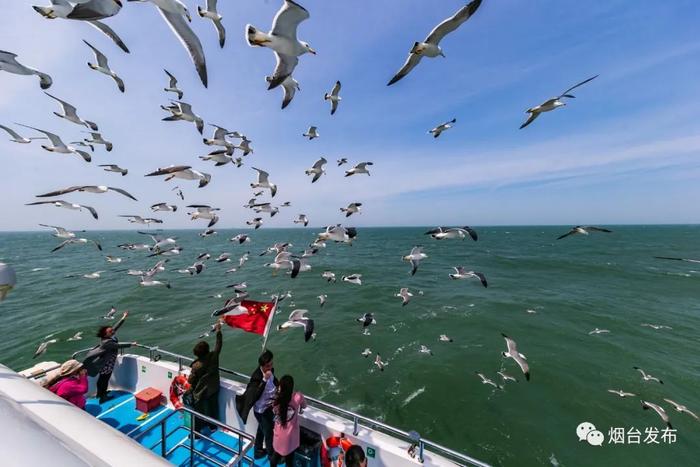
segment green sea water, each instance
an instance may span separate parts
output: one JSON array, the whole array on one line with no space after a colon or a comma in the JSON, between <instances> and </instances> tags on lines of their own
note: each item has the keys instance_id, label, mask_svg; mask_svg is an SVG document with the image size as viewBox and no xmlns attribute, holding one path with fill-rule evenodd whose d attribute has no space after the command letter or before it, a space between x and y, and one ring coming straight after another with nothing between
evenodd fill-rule
<instances>
[{"instance_id":1,"label":"green sea water","mask_svg":"<svg viewBox=\"0 0 700 467\"><path fill-rule=\"evenodd\" d=\"M102 242L103 254L91 246L72 245L53 254L49 252L59 241L47 233L0 233L0 260L16 268L19 284L0 305L0 362L19 370L32 365L32 353L48 333L61 340L39 359L62 361L76 350L95 344L94 332L111 306L131 311L119 337L187 354L212 321L209 314L225 301L211 296L221 293L227 298L226 285L247 280L252 299L268 299L270 294L291 291L292 297L281 302L275 325L296 308L308 309L316 324L317 338L305 344L300 330L272 331L267 345L275 354L276 372L293 374L298 388L307 394L381 420L498 466L560 465L565 466L697 466L700 453L700 422L675 410L662 399L669 398L700 414L700 361L697 353L700 324L700 264L656 260L655 255L700 258L700 226L613 226L614 233L554 240L568 227L542 227L480 227L478 241L435 241L424 235L425 228L362 228L354 245L331 244L310 260L313 269L293 279L284 274L274 276L262 265L273 258L257 255L273 242L290 241L298 252L312 241L318 229L262 229L252 234L253 242L241 246L227 241L239 231L219 231L218 236L201 239L196 231L169 231L185 249L157 278L171 281L172 289L139 287L137 278L125 275L126 269L145 269L156 263L143 252L124 252L115 245L149 239L134 232L89 232L84 235ZM247 373L255 368L261 337L226 328L221 365ZM665 406L677 431L675 442L644 443L645 429L664 429L656 413L642 410L638 397ZM532 378L526 383L514 362L500 356L505 346L501 331L514 338L531 366ZM211 260L201 276L184 276L173 271L191 265L204 250L215 256L229 251L234 261L218 264ZM640 444L610 444L609 431L612 427L637 428L642 434ZM458 265L486 273L490 286L484 289L477 280L451 281L447 275ZM576 426L587 420L606 436L602 447L577 440ZM520 380L501 391L480 383L476 370L499 382L497 371L503 369ZM413 278L401 257L421 243L428 255ZM360 273L364 284L327 283L320 274L330 269L339 276ZM383 373L360 354L367 346L389 363ZM377 323L366 336L356 319L366 312L374 312ZM246 250L251 252L251 260L236 273L224 274ZM403 286L415 293L412 301L404 308L394 295ZM632 366L639 366L663 380L664 384L643 381ZM99 281L67 276L105 270ZM621 399L606 389L622 389L640 396ZM122 256L122 264L107 264L102 255ZM76 331L84 331L83 341L66 342ZM661 324L673 328L655 330L642 323ZM327 304L320 308L317 295L328 294ZM439 342L439 334L449 334L453 343ZM433 356L418 352L422 344L431 348ZM609 333L588 335L595 328L608 329Z\"/></svg>"}]
</instances>

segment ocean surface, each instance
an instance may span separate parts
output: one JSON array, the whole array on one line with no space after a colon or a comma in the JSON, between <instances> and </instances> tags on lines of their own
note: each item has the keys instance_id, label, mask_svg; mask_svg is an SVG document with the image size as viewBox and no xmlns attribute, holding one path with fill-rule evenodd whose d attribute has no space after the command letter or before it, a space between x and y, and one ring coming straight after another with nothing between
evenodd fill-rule
<instances>
[{"instance_id":1,"label":"ocean surface","mask_svg":"<svg viewBox=\"0 0 700 467\"><path fill-rule=\"evenodd\" d=\"M125 275L126 269L147 269L156 262L145 251L124 252L116 244L150 240L134 232L89 232L83 235L102 242L102 254L91 245L71 245L53 254L50 250L61 241L46 233L0 233L0 260L15 266L18 286L0 306L0 362L18 370L32 365L32 356L38 344L50 333L59 339L40 359L62 361L75 351L95 344L94 333L111 306L131 312L118 337L187 354L212 321L210 313L223 304L227 285L246 280L252 299L268 299L271 294L291 291L292 296L280 303L276 326L295 308L308 309L316 324L317 338L305 344L300 329L271 333L267 346L275 353L276 373L293 375L299 391L400 427L490 463L507 466L695 466L700 454L700 423L664 402L667 397L700 414L700 360L698 356L700 316L700 264L658 260L654 255L700 258L700 226L611 226L615 233L554 239L569 227L480 227L479 242L454 240L435 241L424 235L425 228L361 228L354 245L331 244L310 260L313 269L294 279L261 266L273 257L257 255L274 242L290 241L297 252L311 242L319 229L259 229L250 244L235 245L227 240L240 231L220 231L217 236L201 239L196 231L170 231L184 248L182 255L170 260L167 271L157 276L172 283L172 289L139 287L138 278ZM221 365L247 373L255 368L262 338L226 327ZM665 407L677 432L675 442L644 443L646 430L664 429L657 414L641 409L639 397L620 398L606 390L622 389ZM202 275L190 277L173 271L191 265L200 252L231 253L232 262L218 264L211 260ZM532 379L527 383L514 362L501 356L506 346L501 331L514 338L531 366ZM453 281L447 276L455 265L485 273L490 286L484 289L477 280ZM582 422L591 422L606 437L602 447L578 439L575 428ZM614 427L641 431L640 444L609 444L609 430ZM428 256L412 278L409 264L400 260L415 245L423 245ZM501 384L496 372L503 369L520 380L500 390L481 383L477 370ZM364 284L328 283L320 277L325 269L341 275L360 273ZM382 373L361 353L367 346L389 363ZM366 336L356 319L366 312L374 312L377 323ZM393 295L406 286L415 296L406 307ZM236 273L224 274L248 250L251 260ZM663 380L664 384L642 381L635 365ZM98 281L73 276L101 270L106 271ZM121 264L107 264L104 254L124 258ZM84 331L83 341L66 342L76 331ZM317 295L328 294L327 304L320 308ZM671 326L656 331L643 323ZM454 342L439 342L439 334L447 334ZM432 356L418 351L423 344L432 350ZM590 335L596 327L611 332Z\"/></svg>"}]
</instances>

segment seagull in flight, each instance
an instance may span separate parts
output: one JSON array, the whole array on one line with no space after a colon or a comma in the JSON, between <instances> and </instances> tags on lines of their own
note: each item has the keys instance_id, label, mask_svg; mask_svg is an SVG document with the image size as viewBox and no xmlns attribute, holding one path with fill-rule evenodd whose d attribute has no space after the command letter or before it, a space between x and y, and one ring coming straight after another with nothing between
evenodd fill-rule
<instances>
[{"instance_id":1,"label":"seagull in flight","mask_svg":"<svg viewBox=\"0 0 700 467\"><path fill-rule=\"evenodd\" d=\"M0 50L0 71L5 71L13 74L22 75L35 75L39 77L39 82L41 89L48 89L52 84L52 78L47 74L21 64L18 62L16 54L6 51Z\"/></svg>"},{"instance_id":2,"label":"seagull in flight","mask_svg":"<svg viewBox=\"0 0 700 467\"><path fill-rule=\"evenodd\" d=\"M162 220L153 218L144 218L140 216L136 215L119 215L119 217L125 217L131 223L150 225L151 223L155 223L162 224L163 222Z\"/></svg>"},{"instance_id":3,"label":"seagull in flight","mask_svg":"<svg viewBox=\"0 0 700 467\"><path fill-rule=\"evenodd\" d=\"M90 132L91 135L91 139L86 138L83 140L87 143L97 145L104 145L107 152L111 152L113 148L113 143L109 141L105 140L99 132Z\"/></svg>"},{"instance_id":4,"label":"seagull in flight","mask_svg":"<svg viewBox=\"0 0 700 467\"><path fill-rule=\"evenodd\" d=\"M58 340L56 339L51 339L40 343L38 347L33 356L33 360L34 359L46 352L47 349L49 345L58 342Z\"/></svg>"},{"instance_id":5,"label":"seagull in flight","mask_svg":"<svg viewBox=\"0 0 700 467\"><path fill-rule=\"evenodd\" d=\"M222 17L217 10L217 0L206 0L206 10L200 6L197 7L199 17L210 19L214 25L218 35L219 43L220 47L223 48L225 44L226 34L222 21Z\"/></svg>"},{"instance_id":6,"label":"seagull in flight","mask_svg":"<svg viewBox=\"0 0 700 467\"><path fill-rule=\"evenodd\" d=\"M107 57L96 48L87 41L83 40L84 43L90 47L94 54L97 64L95 64L88 62L88 66L93 70L97 71L106 75L112 78L116 83L119 90L123 93L125 92L125 86L123 81L109 66ZM97 130L97 127L92 129Z\"/></svg>"},{"instance_id":7,"label":"seagull in flight","mask_svg":"<svg viewBox=\"0 0 700 467\"><path fill-rule=\"evenodd\" d=\"M266 34L250 24L246 25L246 37L248 44L252 47L268 47L274 51L277 63L274 72L267 80L269 84L268 89L272 89L282 84L287 77L291 76L298 62L298 57L306 53L316 54L315 50L306 42L297 40L297 31L299 24L310 17L309 11L294 1L290 0L284 0L283 5L274 17L271 31Z\"/></svg>"},{"instance_id":8,"label":"seagull in flight","mask_svg":"<svg viewBox=\"0 0 700 467\"><path fill-rule=\"evenodd\" d=\"M260 188L264 188L269 189L271 193L271 197L275 197L277 190L277 185L269 181L269 173L260 169L253 167L251 168L259 173L258 174L256 182L250 184L251 189Z\"/></svg>"},{"instance_id":9,"label":"seagull in flight","mask_svg":"<svg viewBox=\"0 0 700 467\"><path fill-rule=\"evenodd\" d=\"M452 128L452 126L456 121L456 117L451 120L443 123L428 131L428 133L433 135L434 138L438 138L442 133L448 129Z\"/></svg>"},{"instance_id":10,"label":"seagull in flight","mask_svg":"<svg viewBox=\"0 0 700 467\"><path fill-rule=\"evenodd\" d=\"M327 161L324 157L322 157L316 161L311 168L305 170L305 175L313 175L312 183L315 183L322 175L326 173L324 169L325 165L326 165Z\"/></svg>"},{"instance_id":11,"label":"seagull in flight","mask_svg":"<svg viewBox=\"0 0 700 467\"><path fill-rule=\"evenodd\" d=\"M358 322L362 323L362 325L363 329L368 327L373 324L377 324L375 319L373 313L365 313L363 316L357 319Z\"/></svg>"},{"instance_id":12,"label":"seagull in flight","mask_svg":"<svg viewBox=\"0 0 700 467\"><path fill-rule=\"evenodd\" d=\"M389 86L395 83L407 75L413 68L417 66L423 56L433 58L439 56L446 57L438 43L447 35L455 30L465 22L477 11L483 0L473 0L459 10L452 16L444 20L433 29L423 42L415 42L405 63L392 79L386 84Z\"/></svg>"},{"instance_id":13,"label":"seagull in flight","mask_svg":"<svg viewBox=\"0 0 700 467\"><path fill-rule=\"evenodd\" d=\"M57 238L67 239L71 239L76 237L75 233L71 232L64 228L59 226L54 226L43 224L39 224L40 226L53 229L54 231L53 236Z\"/></svg>"},{"instance_id":14,"label":"seagull in flight","mask_svg":"<svg viewBox=\"0 0 700 467\"><path fill-rule=\"evenodd\" d=\"M361 282L362 275L360 274L352 274L348 276L344 276L340 279L344 282L352 283L353 284L358 285L362 285L362 280ZM335 278L334 275L333 278Z\"/></svg>"},{"instance_id":15,"label":"seagull in flight","mask_svg":"<svg viewBox=\"0 0 700 467\"><path fill-rule=\"evenodd\" d=\"M668 416L665 410L660 406L656 404L642 400L641 401L642 409L646 410L651 409L656 412L659 416L666 424L669 428L673 429Z\"/></svg>"},{"instance_id":16,"label":"seagull in flight","mask_svg":"<svg viewBox=\"0 0 700 467\"><path fill-rule=\"evenodd\" d=\"M664 384L663 381L651 375L646 373L643 369L640 368L635 366L634 369L638 371L642 375L643 381L655 381L661 384Z\"/></svg>"},{"instance_id":17,"label":"seagull in flight","mask_svg":"<svg viewBox=\"0 0 700 467\"><path fill-rule=\"evenodd\" d=\"M53 112L56 116L64 119L76 124L84 126L94 131L98 131L98 126L93 122L81 119L77 114L77 108L70 104L52 95L45 91L46 95L55 100L61 105L63 113Z\"/></svg>"},{"instance_id":18,"label":"seagull in flight","mask_svg":"<svg viewBox=\"0 0 700 467\"><path fill-rule=\"evenodd\" d=\"M40 146L47 151L65 154L76 154L83 158L86 162L90 162L91 158L90 154L84 151L76 149L75 147L65 144L58 135L44 130L21 124L18 125L23 126L45 134L48 138L52 145L53 146L43 145Z\"/></svg>"},{"instance_id":19,"label":"seagull in flight","mask_svg":"<svg viewBox=\"0 0 700 467\"><path fill-rule=\"evenodd\" d=\"M348 161L348 159L346 158L341 158L336 161L337 162L337 166L340 167L342 165L347 163Z\"/></svg>"},{"instance_id":20,"label":"seagull in flight","mask_svg":"<svg viewBox=\"0 0 700 467\"><path fill-rule=\"evenodd\" d=\"M75 192L83 192L101 194L110 191L118 193L135 201L138 201L135 197L124 190L119 188L104 186L92 186L89 185L85 186L74 186L35 196L37 197L52 197Z\"/></svg>"},{"instance_id":21,"label":"seagull in flight","mask_svg":"<svg viewBox=\"0 0 700 467\"><path fill-rule=\"evenodd\" d=\"M299 83L290 75L284 79L281 84L283 91L283 100L281 105L281 109L285 109L289 105L293 99L297 91L301 90ZM268 83L272 81L272 77L268 76L265 78Z\"/></svg>"},{"instance_id":22,"label":"seagull in flight","mask_svg":"<svg viewBox=\"0 0 700 467\"><path fill-rule=\"evenodd\" d=\"M323 99L331 102L331 115L334 115L337 110L339 102L343 99L339 96L340 88L341 90L341 85L340 81L336 81L330 93L326 93Z\"/></svg>"},{"instance_id":23,"label":"seagull in flight","mask_svg":"<svg viewBox=\"0 0 700 467\"><path fill-rule=\"evenodd\" d=\"M468 235L473 241L478 241L478 236L475 230L474 230L468 226L456 227L452 228L444 227L438 227L425 232L425 235L430 235L434 239L438 240L447 239L453 239L458 238L464 240Z\"/></svg>"},{"instance_id":24,"label":"seagull in flight","mask_svg":"<svg viewBox=\"0 0 700 467\"><path fill-rule=\"evenodd\" d=\"M610 331L606 329L602 329L596 328L595 329L589 332L588 334L590 335L606 333L610 333Z\"/></svg>"},{"instance_id":25,"label":"seagull in flight","mask_svg":"<svg viewBox=\"0 0 700 467\"><path fill-rule=\"evenodd\" d=\"M146 176L166 176L165 180L166 182L174 178L177 178L185 180L197 180L199 183L199 188L202 188L209 184L211 180L211 175L206 173L200 172L191 168L191 166L179 166L171 165L164 168L160 168L155 171L145 175Z\"/></svg>"},{"instance_id":26,"label":"seagull in flight","mask_svg":"<svg viewBox=\"0 0 700 467\"><path fill-rule=\"evenodd\" d=\"M128 169L124 169L114 164L106 164L102 165L98 166L101 167L105 168L104 171L111 172L119 173L123 176L127 175L128 171Z\"/></svg>"},{"instance_id":27,"label":"seagull in flight","mask_svg":"<svg viewBox=\"0 0 700 467\"><path fill-rule=\"evenodd\" d=\"M607 392L618 395L619 396L623 398L626 397L634 397L637 395L636 394L623 391L624 390L618 390L608 389Z\"/></svg>"},{"instance_id":28,"label":"seagull in flight","mask_svg":"<svg viewBox=\"0 0 700 467\"><path fill-rule=\"evenodd\" d=\"M340 208L340 211L345 213L346 217L350 217L352 214L361 212L361 209L362 203L357 202L353 202L348 205L348 206L344 208Z\"/></svg>"},{"instance_id":29,"label":"seagull in flight","mask_svg":"<svg viewBox=\"0 0 700 467\"><path fill-rule=\"evenodd\" d=\"M92 240L84 238L71 238L67 239L60 244L58 246L51 250L52 253L70 244L86 244L92 242L96 247L100 251L102 251L102 247L98 241Z\"/></svg>"},{"instance_id":30,"label":"seagull in flight","mask_svg":"<svg viewBox=\"0 0 700 467\"><path fill-rule=\"evenodd\" d=\"M345 173L345 177L348 177L354 175L361 174L365 174L370 175L369 171L367 170L367 166L370 166L374 164L371 162L362 162L360 163L359 163L349 170L348 169Z\"/></svg>"},{"instance_id":31,"label":"seagull in flight","mask_svg":"<svg viewBox=\"0 0 700 467\"><path fill-rule=\"evenodd\" d=\"M307 226L309 222L308 217L304 214L299 214L297 219L293 220L293 223L298 224L302 224L306 227Z\"/></svg>"},{"instance_id":32,"label":"seagull in flight","mask_svg":"<svg viewBox=\"0 0 700 467\"><path fill-rule=\"evenodd\" d=\"M420 261L428 257L423 251L423 247L419 246L415 246L408 255L404 256L403 259L405 261L410 261L412 268L410 274L414 276L417 271Z\"/></svg>"},{"instance_id":33,"label":"seagull in flight","mask_svg":"<svg viewBox=\"0 0 700 467\"><path fill-rule=\"evenodd\" d=\"M558 96L551 98L537 106L527 109L526 113L529 113L528 119L520 126L520 130L524 128L534 121L541 113L552 111L567 104L562 100L565 98L576 98L569 92L589 82L597 77L598 74L571 87Z\"/></svg>"},{"instance_id":34,"label":"seagull in flight","mask_svg":"<svg viewBox=\"0 0 700 467\"><path fill-rule=\"evenodd\" d=\"M178 208L176 205L172 205L165 203L158 203L151 206L151 210L154 212L164 211L165 212L176 212Z\"/></svg>"},{"instance_id":35,"label":"seagull in flight","mask_svg":"<svg viewBox=\"0 0 700 467\"><path fill-rule=\"evenodd\" d=\"M182 90L177 87L178 82L175 76L168 71L164 69L165 73L169 76L169 83L168 87L162 89L167 92L172 92L176 94L178 100L181 100L184 94Z\"/></svg>"},{"instance_id":36,"label":"seagull in flight","mask_svg":"<svg viewBox=\"0 0 700 467\"><path fill-rule=\"evenodd\" d=\"M326 281L330 283L331 282L335 283L336 281L336 274L331 271L324 271L322 274L322 278L326 280Z\"/></svg>"},{"instance_id":37,"label":"seagull in flight","mask_svg":"<svg viewBox=\"0 0 700 467\"><path fill-rule=\"evenodd\" d=\"M402 306L404 306L408 304L413 296L413 295L409 290L408 288L401 288L399 292L393 296L403 299L402 300Z\"/></svg>"},{"instance_id":38,"label":"seagull in flight","mask_svg":"<svg viewBox=\"0 0 700 467\"><path fill-rule=\"evenodd\" d=\"M63 200L55 200L51 201L41 201L29 203L25 205L35 205L50 204L56 207L68 209L81 211L84 209L88 210L94 219L98 219L98 214L96 210L92 207L86 205L82 205L74 203L70 203Z\"/></svg>"},{"instance_id":39,"label":"seagull in flight","mask_svg":"<svg viewBox=\"0 0 700 467\"><path fill-rule=\"evenodd\" d=\"M525 376L527 381L531 380L530 379L530 375L529 366L524 355L518 352L517 346L515 341L506 335L502 333L507 345L507 351L502 353L503 356L507 358L512 358L518 365Z\"/></svg>"},{"instance_id":40,"label":"seagull in flight","mask_svg":"<svg viewBox=\"0 0 700 467\"><path fill-rule=\"evenodd\" d=\"M668 399L664 398L664 401L673 405L676 411L683 413L684 412L688 414L697 420L700 420L700 418L696 414L689 410L686 406L673 401L673 400Z\"/></svg>"},{"instance_id":41,"label":"seagull in flight","mask_svg":"<svg viewBox=\"0 0 700 467\"><path fill-rule=\"evenodd\" d=\"M592 226L575 226L568 232L558 237L557 240L559 240L572 235L579 235L577 234L585 235L589 235L590 232L597 232L612 233L612 231L604 228Z\"/></svg>"},{"instance_id":42,"label":"seagull in flight","mask_svg":"<svg viewBox=\"0 0 700 467\"><path fill-rule=\"evenodd\" d=\"M6 131L11 137L10 141L17 143L23 144L27 144L31 143L31 141L35 140L44 139L48 139L45 137L31 137L27 138L23 137L9 127L0 124L0 129Z\"/></svg>"},{"instance_id":43,"label":"seagull in flight","mask_svg":"<svg viewBox=\"0 0 700 467\"><path fill-rule=\"evenodd\" d=\"M317 130L317 126L310 126L309 128L302 136L306 137L310 140L320 137L320 135Z\"/></svg>"},{"instance_id":44,"label":"seagull in flight","mask_svg":"<svg viewBox=\"0 0 700 467\"><path fill-rule=\"evenodd\" d=\"M488 378L483 374L479 372L475 371L475 373L481 380L482 384L492 385L494 387L498 389L503 389L503 387L497 384L492 380Z\"/></svg>"},{"instance_id":45,"label":"seagull in flight","mask_svg":"<svg viewBox=\"0 0 700 467\"><path fill-rule=\"evenodd\" d=\"M449 274L449 277L454 280L468 279L469 278L475 277L479 279L482 285L486 288L488 285L485 275L482 273L474 271L466 271L462 266L458 266L453 268L456 272Z\"/></svg>"},{"instance_id":46,"label":"seagull in flight","mask_svg":"<svg viewBox=\"0 0 700 467\"><path fill-rule=\"evenodd\" d=\"M295 327L302 327L304 330L304 338L305 342L308 342L314 334L314 321L306 316L308 310L298 309L291 312L287 320L276 328L279 331Z\"/></svg>"},{"instance_id":47,"label":"seagull in flight","mask_svg":"<svg viewBox=\"0 0 700 467\"><path fill-rule=\"evenodd\" d=\"M161 106L162 109L171 113L171 115L162 119L162 121L185 121L194 123L199 133L203 135L204 123L202 118L194 113L190 104L180 101L171 101L174 103L169 106Z\"/></svg>"}]
</instances>

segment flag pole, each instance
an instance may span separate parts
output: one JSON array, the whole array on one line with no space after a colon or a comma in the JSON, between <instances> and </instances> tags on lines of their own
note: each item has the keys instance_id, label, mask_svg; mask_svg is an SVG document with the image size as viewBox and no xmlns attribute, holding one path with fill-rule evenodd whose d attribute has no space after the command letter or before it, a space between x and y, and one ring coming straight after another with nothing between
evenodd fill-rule
<instances>
[{"instance_id":1,"label":"flag pole","mask_svg":"<svg viewBox=\"0 0 700 467\"><path fill-rule=\"evenodd\" d=\"M276 309L278 301L278 296L276 296L269 316L267 322L263 337L262 349L264 352L269 333Z\"/></svg>"}]
</instances>

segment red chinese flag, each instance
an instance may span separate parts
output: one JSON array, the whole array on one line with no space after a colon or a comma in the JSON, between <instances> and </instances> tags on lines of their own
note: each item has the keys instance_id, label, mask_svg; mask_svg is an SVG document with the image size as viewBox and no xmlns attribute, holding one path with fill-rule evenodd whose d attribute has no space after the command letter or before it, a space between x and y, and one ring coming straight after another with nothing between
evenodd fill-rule
<instances>
[{"instance_id":1,"label":"red chinese flag","mask_svg":"<svg viewBox=\"0 0 700 467\"><path fill-rule=\"evenodd\" d=\"M232 315L225 315L223 320L231 327L238 328L255 334L264 335L268 321L272 315L274 308L274 302L261 302L245 300L241 302L241 306L247 309L247 313L243 313Z\"/></svg>"}]
</instances>

